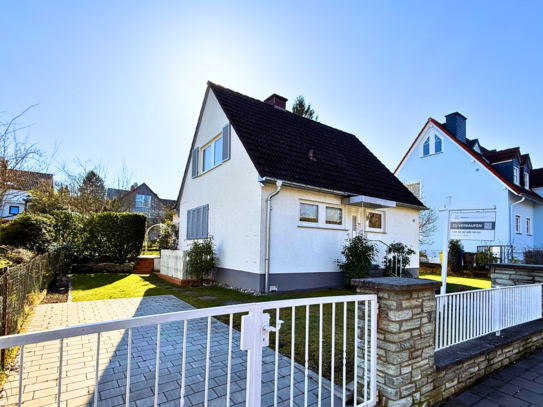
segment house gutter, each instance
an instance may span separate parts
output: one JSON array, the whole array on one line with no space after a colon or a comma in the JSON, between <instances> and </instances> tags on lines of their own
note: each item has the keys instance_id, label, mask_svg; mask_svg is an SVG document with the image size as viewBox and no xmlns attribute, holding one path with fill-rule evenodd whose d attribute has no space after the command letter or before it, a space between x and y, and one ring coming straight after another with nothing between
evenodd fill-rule
<instances>
[{"instance_id":1,"label":"house gutter","mask_svg":"<svg viewBox=\"0 0 543 407\"><path fill-rule=\"evenodd\" d=\"M276 182L276 190L269 195L266 200L267 208L266 238L266 246L265 269L265 292L269 292L269 281L270 263L270 259L271 227L271 201L273 197L279 194L282 185L282 181L278 180Z\"/></svg>"},{"instance_id":2,"label":"house gutter","mask_svg":"<svg viewBox=\"0 0 543 407\"><path fill-rule=\"evenodd\" d=\"M512 225L513 217L512 219L513 213L513 207L525 201L526 199L526 197L521 195L522 197L520 200L510 205L509 212L509 246L512 246Z\"/></svg>"}]
</instances>

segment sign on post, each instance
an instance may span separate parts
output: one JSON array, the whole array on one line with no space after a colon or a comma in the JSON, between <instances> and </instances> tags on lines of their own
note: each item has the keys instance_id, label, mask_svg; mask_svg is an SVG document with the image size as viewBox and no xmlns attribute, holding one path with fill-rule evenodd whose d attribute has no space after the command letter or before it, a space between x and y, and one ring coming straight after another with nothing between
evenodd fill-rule
<instances>
[{"instance_id":1,"label":"sign on post","mask_svg":"<svg viewBox=\"0 0 543 407\"><path fill-rule=\"evenodd\" d=\"M486 212L451 212L450 217L449 238L452 239L467 240L490 241L495 241L496 211L488 211Z\"/></svg>"}]
</instances>

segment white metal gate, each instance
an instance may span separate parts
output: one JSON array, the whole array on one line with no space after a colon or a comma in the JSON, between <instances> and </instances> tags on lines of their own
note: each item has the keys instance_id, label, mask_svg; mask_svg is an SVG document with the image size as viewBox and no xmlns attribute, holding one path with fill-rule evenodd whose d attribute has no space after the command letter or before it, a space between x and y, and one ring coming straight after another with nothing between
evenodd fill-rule
<instances>
[{"instance_id":1,"label":"white metal gate","mask_svg":"<svg viewBox=\"0 0 543 407\"><path fill-rule=\"evenodd\" d=\"M198 350L205 355L205 372L203 391L203 406L210 406L210 399L218 369L224 370L226 393L222 400L212 400L214 405L235 406L319 405L346 406L350 394L356 406L372 406L376 404L376 360L377 304L375 295L353 295L264 302L184 311L96 323L38 332L0 337L0 349L20 347L18 354L19 363L17 400L9 402L24 406L27 375L25 371L25 352L32 357L37 346L46 346L54 353L58 348L57 389L56 405L64 403L62 380L71 374L65 370L69 367L63 359L70 341L81 340L82 336L93 335L94 389L87 402L97 406L108 404L101 399L100 374L105 368L100 346L111 332L122 330L126 351L126 365L123 403L128 407L131 401L131 362L136 360L134 352L143 327L156 326L153 357L154 373L154 406L159 405L160 371L165 358L161 345L161 333L171 336L172 326L177 324L182 330L175 342L182 344L179 370L179 406L190 405L187 401L187 375L190 369L191 354ZM246 373L244 400L230 398L234 363L238 368L237 378L241 377L238 369L242 366ZM263 394L263 352L273 365L267 364L265 375L272 378L266 385L267 394ZM355 380L352 390L348 390L348 377ZM224 340L215 338L220 332L224 333ZM241 324L241 332L235 330Z\"/></svg>"}]
</instances>

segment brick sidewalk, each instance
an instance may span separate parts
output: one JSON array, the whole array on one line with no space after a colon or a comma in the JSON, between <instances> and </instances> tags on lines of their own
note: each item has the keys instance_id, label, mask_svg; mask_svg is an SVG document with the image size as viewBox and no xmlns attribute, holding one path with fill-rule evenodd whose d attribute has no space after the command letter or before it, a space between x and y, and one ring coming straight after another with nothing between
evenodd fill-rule
<instances>
[{"instance_id":1,"label":"brick sidewalk","mask_svg":"<svg viewBox=\"0 0 543 407\"><path fill-rule=\"evenodd\" d=\"M461 394L445 404L445 407L496 407L500 406L509 407L518 407L539 406L543 407L543 350L539 351L493 375L471 389Z\"/></svg>"},{"instance_id":2,"label":"brick sidewalk","mask_svg":"<svg viewBox=\"0 0 543 407\"><path fill-rule=\"evenodd\" d=\"M194 309L193 307L173 296L151 297L39 305L28 332L45 330L94 322ZM65 339L63 364L61 406L67 407L86 405L92 405L95 383L96 349L96 335ZM57 399L59 354L60 346L58 340L25 347L23 386L23 405L27 407L56 405ZM99 377L99 406L125 406L127 350L127 332L122 330L103 333L101 337ZM148 326L132 330L132 343L130 405L138 407L152 406L154 402L155 365L156 355L156 326ZM180 395L183 327L182 323L162 324L158 404L163 407L180 405ZM207 319L188 321L185 406L202 406L204 395L205 357L207 334ZM210 359L209 406L226 406L228 326L212 319ZM239 349L240 333L234 330L233 339L230 398L232 407L244 405L246 376L246 352ZM274 352L267 347L263 351L262 406L273 405L273 384L275 364ZM279 355L278 405L289 405L290 389L290 359ZM14 373L5 385L5 397L0 400L1 406L13 406L17 404L18 392L18 374ZM303 405L304 373L298 364L295 368L295 405ZM309 379L308 405L314 405L317 401L317 381ZM330 405L330 392L323 388L323 406ZM342 405L337 397L334 404Z\"/></svg>"}]
</instances>

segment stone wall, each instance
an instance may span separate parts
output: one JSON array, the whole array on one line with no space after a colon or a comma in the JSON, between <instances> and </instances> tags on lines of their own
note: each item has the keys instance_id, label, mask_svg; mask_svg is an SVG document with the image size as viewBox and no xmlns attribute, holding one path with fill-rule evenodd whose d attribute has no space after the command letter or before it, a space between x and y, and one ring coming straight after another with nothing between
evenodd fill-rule
<instances>
[{"instance_id":1,"label":"stone wall","mask_svg":"<svg viewBox=\"0 0 543 407\"><path fill-rule=\"evenodd\" d=\"M115 263L91 263L87 264L82 264L72 265L71 272L75 274L80 273L131 273L134 267L134 263L117 264Z\"/></svg>"},{"instance_id":2,"label":"stone wall","mask_svg":"<svg viewBox=\"0 0 543 407\"><path fill-rule=\"evenodd\" d=\"M543 322L539 320L503 331L500 338L492 333L493 337L488 336L472 340L435 353L436 372L433 378L434 387L429 394L429 406L436 405L450 397L467 389L484 377L543 347Z\"/></svg>"},{"instance_id":3,"label":"stone wall","mask_svg":"<svg viewBox=\"0 0 543 407\"><path fill-rule=\"evenodd\" d=\"M490 264L491 283L493 288L499 287L521 285L530 284L543 283L543 266L537 265L515 264Z\"/></svg>"}]
</instances>

